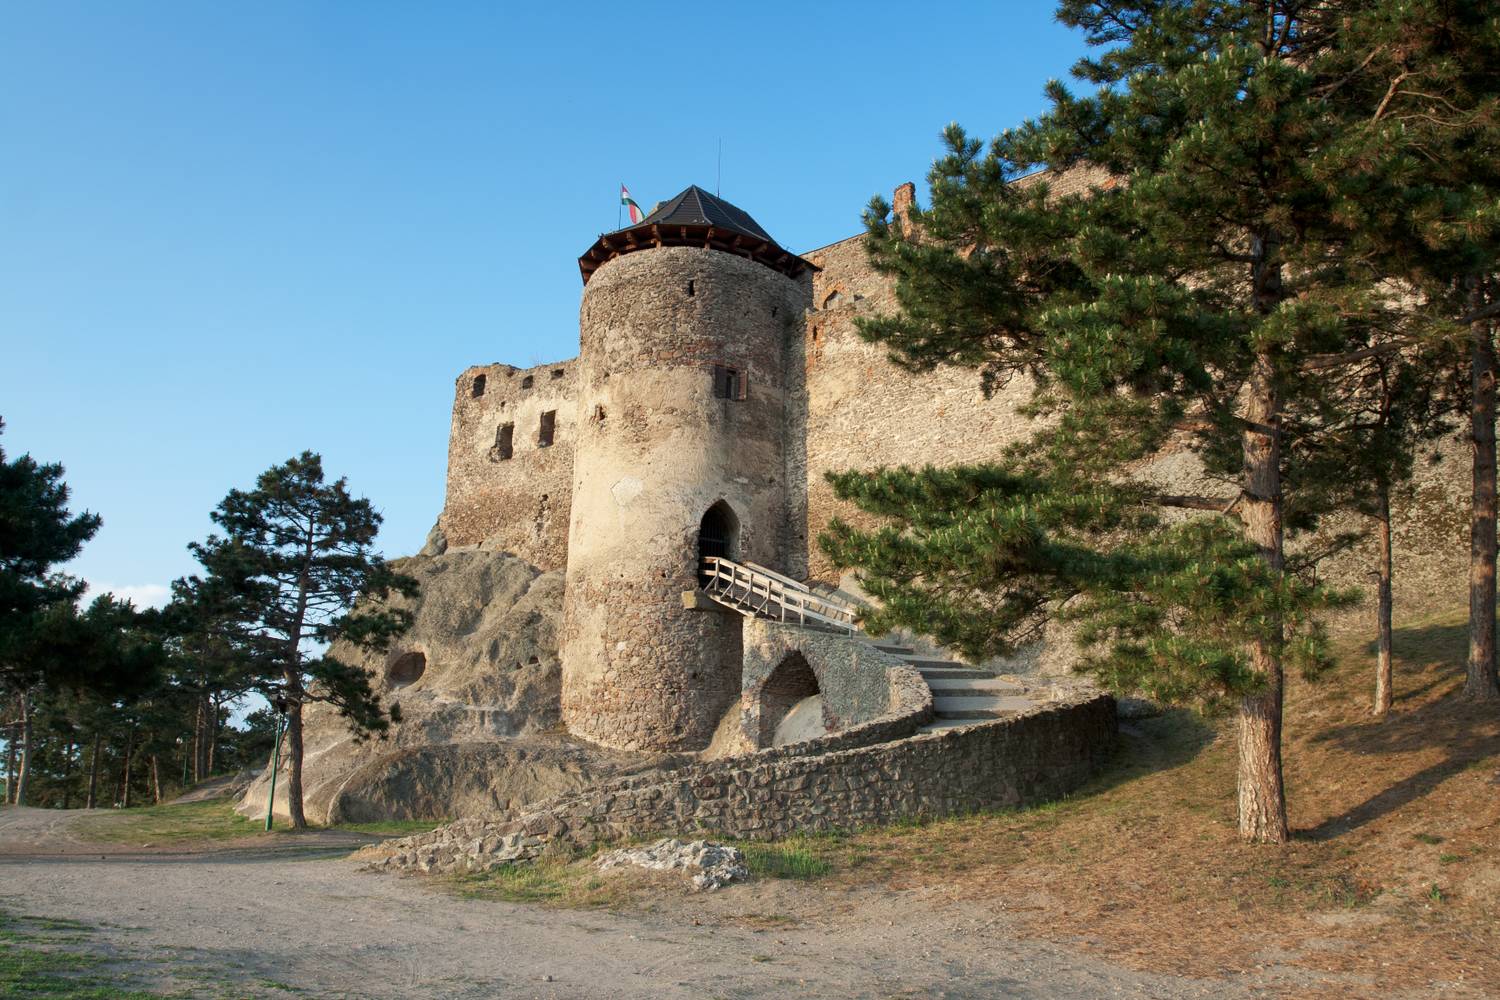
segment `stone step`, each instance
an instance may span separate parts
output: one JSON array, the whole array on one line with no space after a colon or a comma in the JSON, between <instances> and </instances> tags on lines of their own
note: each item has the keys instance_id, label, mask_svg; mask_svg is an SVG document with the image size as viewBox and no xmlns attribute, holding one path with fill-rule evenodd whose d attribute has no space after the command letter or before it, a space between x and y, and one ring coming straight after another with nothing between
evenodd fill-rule
<instances>
[{"instance_id":1,"label":"stone step","mask_svg":"<svg viewBox=\"0 0 1500 1000\"><path fill-rule=\"evenodd\" d=\"M913 648L904 646L873 643L874 648L883 652L905 657L911 655L915 652Z\"/></svg>"},{"instance_id":2,"label":"stone step","mask_svg":"<svg viewBox=\"0 0 1500 1000\"><path fill-rule=\"evenodd\" d=\"M973 670L979 669L970 667L960 662L956 661L932 658L913 654L900 656L909 664L920 669L926 667L946 669Z\"/></svg>"},{"instance_id":3,"label":"stone step","mask_svg":"<svg viewBox=\"0 0 1500 1000\"><path fill-rule=\"evenodd\" d=\"M1026 697L999 695L990 695L954 696L934 692L933 706L935 713L941 717L949 717L957 715L988 715L996 713L1008 714L1028 709L1036 704Z\"/></svg>"},{"instance_id":4,"label":"stone step","mask_svg":"<svg viewBox=\"0 0 1500 1000\"><path fill-rule=\"evenodd\" d=\"M993 677L985 678L953 677L930 677L923 675L934 695L953 696L976 696L1021 695L1025 693L1026 688L1014 682Z\"/></svg>"},{"instance_id":5,"label":"stone step","mask_svg":"<svg viewBox=\"0 0 1500 1000\"><path fill-rule=\"evenodd\" d=\"M934 667L917 667L918 671L925 680L947 680L952 679L976 681L991 680L998 676L992 672L969 668L955 666L950 668Z\"/></svg>"}]
</instances>

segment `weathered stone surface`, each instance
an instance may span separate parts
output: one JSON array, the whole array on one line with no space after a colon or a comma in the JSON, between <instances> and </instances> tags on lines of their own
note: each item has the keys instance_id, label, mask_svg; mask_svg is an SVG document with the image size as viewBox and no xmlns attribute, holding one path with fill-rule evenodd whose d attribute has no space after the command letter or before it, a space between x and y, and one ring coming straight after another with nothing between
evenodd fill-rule
<instances>
[{"instance_id":1,"label":"weathered stone surface","mask_svg":"<svg viewBox=\"0 0 1500 1000\"><path fill-rule=\"evenodd\" d=\"M433 832L366 849L363 858L383 867L412 868L404 859L412 850L526 833L573 847L670 832L763 839L883 823L910 816L936 817L989 808L1014 807L1047 800L1075 789L1097 770L1113 751L1117 730L1114 700L1106 696L1083 696L1004 719L872 745L820 753L800 752L807 744L608 781L507 816L459 822ZM458 857L454 865L484 865L489 854Z\"/></svg>"},{"instance_id":2,"label":"weathered stone surface","mask_svg":"<svg viewBox=\"0 0 1500 1000\"><path fill-rule=\"evenodd\" d=\"M748 878L749 874L743 853L735 848L702 840L686 841L665 837L648 847L620 849L603 855L595 865L601 871L610 871L628 867L637 867L657 871L684 871L689 876L695 889L711 891Z\"/></svg>"},{"instance_id":3,"label":"weathered stone surface","mask_svg":"<svg viewBox=\"0 0 1500 1000\"><path fill-rule=\"evenodd\" d=\"M454 548L482 546L511 553L545 570L563 569L566 564L576 430L576 361L563 361L523 370L502 364L474 366L457 377L449 443L446 503L439 523ZM551 443L544 443L543 421L551 413Z\"/></svg>"},{"instance_id":4,"label":"weathered stone surface","mask_svg":"<svg viewBox=\"0 0 1500 1000\"><path fill-rule=\"evenodd\" d=\"M879 742L910 734L931 717L931 694L918 672L898 658L842 633L815 630L773 621L744 618L741 723L747 741L762 748L778 744L774 734L794 703L814 693L821 696L824 727L828 733L843 734L841 746L852 746L862 742Z\"/></svg>"},{"instance_id":5,"label":"weathered stone surface","mask_svg":"<svg viewBox=\"0 0 1500 1000\"><path fill-rule=\"evenodd\" d=\"M727 546L736 559L777 564L787 548L785 346L806 305L807 285L735 254L698 248L667 247L639 251L610 260L593 273L583 295L575 477L568 554L566 606L562 639L564 717L570 731L603 744L626 749L703 750L740 692L740 625L737 615L684 609L681 594L698 588L700 525L709 509L722 503L730 510ZM738 373L734 399L719 395L716 368Z\"/></svg>"},{"instance_id":6,"label":"weathered stone surface","mask_svg":"<svg viewBox=\"0 0 1500 1000\"><path fill-rule=\"evenodd\" d=\"M583 786L599 778L658 764L650 755L627 756L586 745L558 733L560 672L555 634L561 606L562 573L543 573L520 559L505 554L469 550L398 560L397 568L420 581L416 600L395 599L414 613L414 625L385 655L367 656L337 644L331 652L369 671L384 701L400 705L402 720L383 738L356 740L333 708L315 703L305 710L304 804L310 820L318 822L445 818L514 807ZM248 814L263 812L268 783L264 775L250 787L239 808ZM284 777L278 786L278 811L283 811Z\"/></svg>"}]
</instances>

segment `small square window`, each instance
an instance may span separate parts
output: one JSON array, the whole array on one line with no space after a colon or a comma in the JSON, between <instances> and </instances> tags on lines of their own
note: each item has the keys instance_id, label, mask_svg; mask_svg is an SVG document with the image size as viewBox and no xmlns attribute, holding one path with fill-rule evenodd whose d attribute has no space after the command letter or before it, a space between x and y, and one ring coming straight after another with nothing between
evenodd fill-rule
<instances>
[{"instance_id":1,"label":"small square window","mask_svg":"<svg viewBox=\"0 0 1500 1000\"><path fill-rule=\"evenodd\" d=\"M732 400L745 400L747 393L747 380L744 372L725 366L715 365L713 370L714 386L714 397Z\"/></svg>"},{"instance_id":2,"label":"small square window","mask_svg":"<svg viewBox=\"0 0 1500 1000\"><path fill-rule=\"evenodd\" d=\"M521 387L523 389L531 389L534 383L534 376L528 375L522 378Z\"/></svg>"}]
</instances>

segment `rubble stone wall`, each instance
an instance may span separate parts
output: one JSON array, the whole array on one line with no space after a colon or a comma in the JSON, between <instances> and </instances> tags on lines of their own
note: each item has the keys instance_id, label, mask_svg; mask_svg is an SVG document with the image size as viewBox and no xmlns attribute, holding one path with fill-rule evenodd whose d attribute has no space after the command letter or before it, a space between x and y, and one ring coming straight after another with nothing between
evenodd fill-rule
<instances>
[{"instance_id":1,"label":"rubble stone wall","mask_svg":"<svg viewBox=\"0 0 1500 1000\"><path fill-rule=\"evenodd\" d=\"M543 570L562 569L566 566L576 430L577 359L523 369L500 363L469 368L457 379L450 435L446 501L439 523L451 548L484 545L487 549L509 552ZM552 413L552 442L543 444L542 425L546 413ZM510 457L504 455L502 429L508 425L510 430Z\"/></svg>"},{"instance_id":2,"label":"rubble stone wall","mask_svg":"<svg viewBox=\"0 0 1500 1000\"><path fill-rule=\"evenodd\" d=\"M434 871L482 869L518 857L514 844L533 854L545 842L579 847L665 833L770 840L801 833L855 828L909 818L932 818L1034 804L1069 794L1098 772L1115 749L1117 726L1114 699L1099 695L1049 705L1003 720L831 753L806 754L789 747L610 782L538 805L520 817L464 820L433 832L386 843L363 857L386 867Z\"/></svg>"},{"instance_id":3,"label":"rubble stone wall","mask_svg":"<svg viewBox=\"0 0 1500 1000\"><path fill-rule=\"evenodd\" d=\"M840 575L817 545L817 537L835 516L863 529L876 526L878 519L836 499L824 476L829 472L892 466L951 465L995 460L1007 446L1030 435L1031 420L1019 412L1032 392L1028 379L1017 378L985 400L977 371L948 367L914 375L891 362L884 348L859 338L855 319L897 311L891 283L871 268L861 235L803 254L821 270L814 275L812 308L807 312L800 355L787 365L801 381L788 417L788 433L802 461L790 481L790 506L805 522L793 530L794 545L781 571L837 586ZM1418 465L1414 479L1393 497L1396 615L1407 620L1465 605L1470 445L1461 430L1436 444ZM1377 551L1372 537L1318 564L1319 577L1364 593L1364 605L1335 622L1336 627L1361 628L1372 622ZM1164 492L1216 496L1233 495L1234 485L1208 479L1192 450L1184 443L1168 448L1138 469L1137 474L1161 485ZM1060 175L1045 170L1018 183L1047 183L1053 192L1070 195L1092 184L1110 184L1102 170L1079 170ZM1330 519L1322 535L1370 528L1354 516ZM1291 551L1316 551L1324 541L1311 537L1290 540ZM1071 661L1071 647L1064 643L1059 655Z\"/></svg>"},{"instance_id":4,"label":"rubble stone wall","mask_svg":"<svg viewBox=\"0 0 1500 1000\"><path fill-rule=\"evenodd\" d=\"M643 249L608 261L591 276L582 302L578 431L563 630L563 717L571 732L607 746L639 750L697 750L706 747L723 715L741 696L741 628L739 616L684 609L681 594L698 588L700 525L708 509L722 503L733 513L731 557L774 565L780 563L788 519L784 479L785 343L801 322L808 286L760 264L726 252L684 247ZM725 369L738 377L729 399L715 385Z\"/></svg>"},{"instance_id":5,"label":"rubble stone wall","mask_svg":"<svg viewBox=\"0 0 1500 1000\"><path fill-rule=\"evenodd\" d=\"M931 691L918 672L899 658L846 635L746 617L743 628L744 663L741 727L751 742L761 744L768 727L761 716L766 709L766 685L790 656L801 655L814 674L823 709L823 722L839 740L816 741L819 751L896 739L909 735L932 717Z\"/></svg>"}]
</instances>

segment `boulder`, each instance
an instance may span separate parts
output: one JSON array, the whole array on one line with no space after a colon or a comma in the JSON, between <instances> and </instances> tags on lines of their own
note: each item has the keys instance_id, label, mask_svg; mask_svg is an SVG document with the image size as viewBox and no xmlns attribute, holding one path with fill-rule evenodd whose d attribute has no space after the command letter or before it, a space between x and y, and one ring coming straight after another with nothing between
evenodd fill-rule
<instances>
[{"instance_id":1,"label":"boulder","mask_svg":"<svg viewBox=\"0 0 1500 1000\"><path fill-rule=\"evenodd\" d=\"M329 652L367 671L386 705L399 706L401 719L383 737L357 738L332 706L314 703L305 708L304 808L313 823L394 819L443 819L512 808L579 788L618 773L656 766L657 757L610 752L565 737L560 724L561 673L556 636L563 600L563 572L543 572L508 553L469 549L395 560L394 567L418 580L421 589L415 598L393 597L392 604L412 611L414 626L384 654L368 655L338 643ZM264 774L249 787L238 808L247 815L264 813L268 783ZM284 774L278 781L276 812L285 816Z\"/></svg>"}]
</instances>

